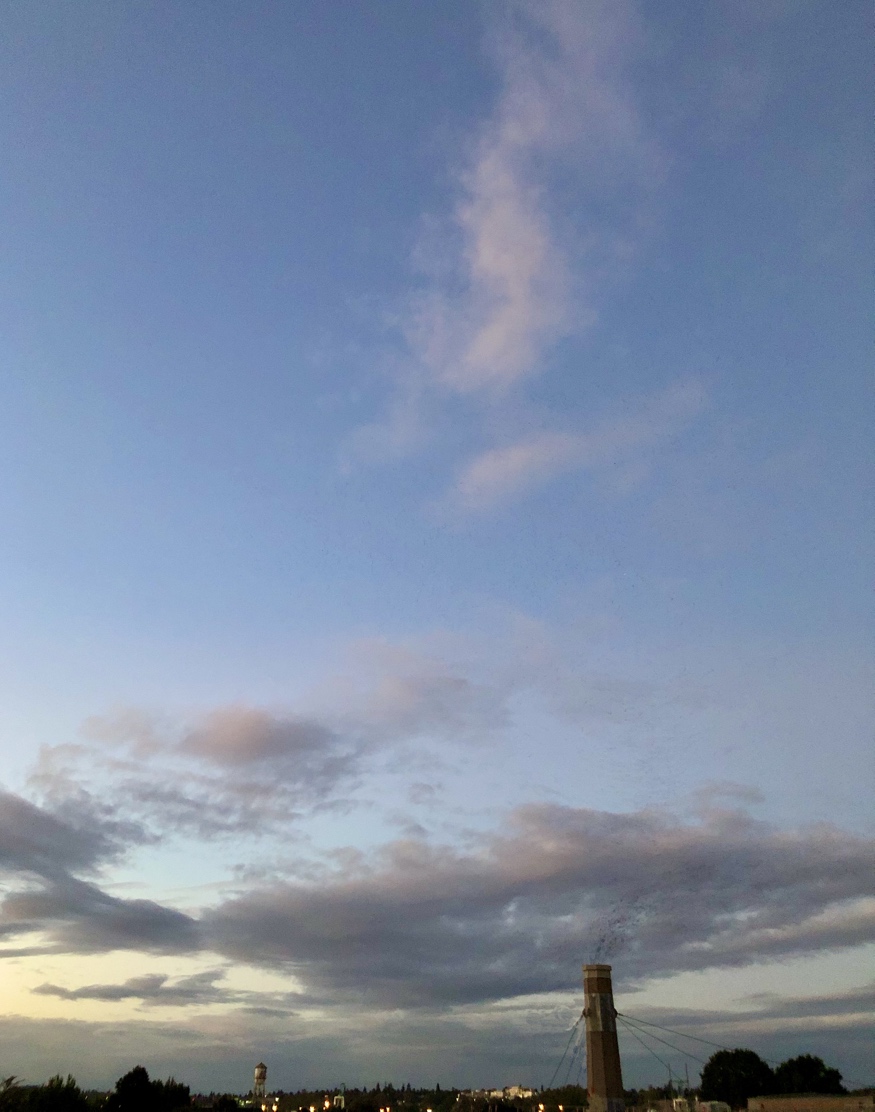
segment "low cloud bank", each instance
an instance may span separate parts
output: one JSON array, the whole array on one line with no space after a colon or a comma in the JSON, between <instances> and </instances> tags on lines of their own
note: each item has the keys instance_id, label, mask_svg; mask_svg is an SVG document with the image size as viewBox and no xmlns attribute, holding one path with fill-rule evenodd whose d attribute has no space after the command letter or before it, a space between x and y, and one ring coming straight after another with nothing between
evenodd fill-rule
<instances>
[{"instance_id":1,"label":"low cloud bank","mask_svg":"<svg viewBox=\"0 0 875 1112\"><path fill-rule=\"evenodd\" d=\"M147 899L124 899L112 896L87 877L119 859L127 849L148 840L138 825L121 822L105 811L99 814L87 793L66 801L55 814L12 793L2 792L0 796L0 873L6 893L0 905L0 939L7 943L15 938L40 933L46 941L22 948L3 946L0 955L20 954L47 949L59 952L101 952L119 948L182 954L198 947L196 923L188 915Z\"/></svg>"},{"instance_id":2,"label":"low cloud bank","mask_svg":"<svg viewBox=\"0 0 875 1112\"><path fill-rule=\"evenodd\" d=\"M356 995L384 1007L488 1001L569 988L575 984L581 960L606 959L622 953L623 977L629 980L681 971L741 965L768 958L854 946L875 937L875 903L869 897L874 842L825 825L795 830L779 830L736 810L710 809L693 823L659 811L618 814L539 804L513 811L504 827L464 850L403 839L385 847L377 861L344 869L316 884L276 884L255 890L209 911L201 922L214 947L231 958L281 966L288 964L318 996Z\"/></svg>"},{"instance_id":3,"label":"low cloud bank","mask_svg":"<svg viewBox=\"0 0 875 1112\"><path fill-rule=\"evenodd\" d=\"M45 1080L50 1072L73 1072L81 1084L107 1087L139 1060L156 1076L174 1075L197 1089L243 1091L251 1084L253 1062L267 1060L271 1084L285 1089L384 1082L476 1086L518 1079L537 1085L550 1079L567 1038L571 1009L549 1005L454 1012L372 1013L347 1007L332 1009L321 1017L299 1016L270 1007L247 1010L244 1024L236 1014L202 1016L190 1008L184 1021L132 1020L97 1022L0 1016L0 1040L8 1058L28 1081ZM817 1053L838 1066L850 1083L871 1079L871 999L855 992L805 1000L776 997L744 1012L727 1015L705 1009L639 1010L633 995L617 997L621 1008L657 1023L723 1044L752 1046L761 1054L776 1061L803 1052ZM624 1079L629 1086L666 1083L665 1070L636 1042L621 1032ZM683 1063L660 1044L654 1045L661 1057L672 1057L682 1075ZM693 1052L708 1057L708 1047L684 1043ZM798 1015L812 1016L807 1027L800 1026ZM690 1062L691 1081L697 1073Z\"/></svg>"},{"instance_id":4,"label":"low cloud bank","mask_svg":"<svg viewBox=\"0 0 875 1112\"><path fill-rule=\"evenodd\" d=\"M341 854L309 880L258 885L193 917L150 900L119 899L77 875L118 856L117 841L97 830L86 831L8 793L0 797L0 859L12 883L0 909L0 931L10 946L16 937L39 932L53 951L80 952L127 949L172 953L211 951L232 960L293 972L311 1001L360 1000L381 1008L465 1005L573 988L581 961L622 956L622 977L627 983L684 970L703 970L856 946L875 938L875 902L870 895L875 852L873 840L823 824L788 831L754 820L742 810L706 806L693 822L660 810L618 814L546 804L526 806L509 814L501 827L464 845L436 845L423 838L398 839L371 856Z\"/></svg>"}]
</instances>

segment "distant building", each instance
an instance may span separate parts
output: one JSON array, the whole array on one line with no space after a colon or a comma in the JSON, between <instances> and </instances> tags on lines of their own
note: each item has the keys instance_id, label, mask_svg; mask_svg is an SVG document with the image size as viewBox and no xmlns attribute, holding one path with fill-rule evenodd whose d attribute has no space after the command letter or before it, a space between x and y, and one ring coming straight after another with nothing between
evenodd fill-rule
<instances>
[{"instance_id":1,"label":"distant building","mask_svg":"<svg viewBox=\"0 0 875 1112\"><path fill-rule=\"evenodd\" d=\"M875 1112L875 1094L870 1093L855 1095L851 1094L833 1095L811 1094L797 1094L774 1096L766 1096L749 1098L747 1104L748 1112Z\"/></svg>"},{"instance_id":2,"label":"distant building","mask_svg":"<svg viewBox=\"0 0 875 1112\"><path fill-rule=\"evenodd\" d=\"M534 1090L520 1085L514 1085L498 1089L469 1090L459 1092L456 1097L458 1103L466 1100L498 1100L511 1101L519 1099L531 1099L534 1095Z\"/></svg>"}]
</instances>

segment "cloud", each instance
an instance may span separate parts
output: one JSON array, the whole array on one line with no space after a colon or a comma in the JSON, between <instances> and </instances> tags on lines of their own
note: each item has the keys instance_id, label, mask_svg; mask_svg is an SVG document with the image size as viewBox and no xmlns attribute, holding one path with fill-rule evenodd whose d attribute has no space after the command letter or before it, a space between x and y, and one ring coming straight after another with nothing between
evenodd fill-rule
<instances>
[{"instance_id":1,"label":"cloud","mask_svg":"<svg viewBox=\"0 0 875 1112\"><path fill-rule=\"evenodd\" d=\"M737 1022L744 1019L758 1019L764 1017L787 1018L849 1016L875 1013L875 982L843 992L804 998L785 998L773 993L753 995L747 999L756 1007L741 1014L735 1013L728 1022Z\"/></svg>"},{"instance_id":2,"label":"cloud","mask_svg":"<svg viewBox=\"0 0 875 1112\"><path fill-rule=\"evenodd\" d=\"M247 1013L269 1014L289 1019L295 1015L302 999L301 994L293 990L240 988L221 983L225 977L225 968L213 968L173 979L162 973L152 973L132 977L120 983L101 983L85 985L72 989L52 983L45 983L35 986L31 991L37 995L48 996L68 1001L92 1000L110 1003L119 1003L133 1000L148 1008L182 1008L218 1006L243 1010Z\"/></svg>"},{"instance_id":3,"label":"cloud","mask_svg":"<svg viewBox=\"0 0 875 1112\"><path fill-rule=\"evenodd\" d=\"M517 808L494 829L451 844L436 844L423 834L397 839L373 853L339 853L303 880L260 883L209 908L197 919L154 901L120 899L70 874L73 866L90 869L115 850L96 839L71 853L51 816L14 798L4 798L6 820L24 814L32 830L43 831L39 855L7 836L4 862L21 880L0 906L0 929L6 938L38 932L52 952L98 953L121 949L170 954L209 953L295 975L295 992L257 992L223 986L217 968L173 980L161 973L74 988L45 982L33 991L62 1000L140 1001L145 1006L227 1005L267 1019L316 1006L323 1015L368 1015L369 1031L332 1030L338 1053L355 1055L380 1037L396 1008L412 1010L422 1031L449 1038L451 1030L477 1030L484 1062L495 1050L488 1033L511 1021L488 1008L523 1008L530 1026L546 994L577 991L580 962L600 956L613 960L620 995L651 978L856 947L875 937L875 902L870 895L875 842L825 824L788 829L761 823L730 804L739 792L724 784L717 793L703 796L694 820L652 809L623 814L546 804ZM780 1000L757 997L743 1013L722 1020L733 1031L813 1030L825 1015L854 1031L865 999L812 1003L792 1014ZM532 1060L541 1060L547 1044L528 1032ZM550 1022L559 1029L554 1002Z\"/></svg>"},{"instance_id":4,"label":"cloud","mask_svg":"<svg viewBox=\"0 0 875 1112\"><path fill-rule=\"evenodd\" d=\"M188 916L149 900L125 900L113 896L75 874L92 874L102 866L117 861L128 847L144 840L137 824L123 824L107 816L101 826L87 793L80 793L78 821L60 817L9 792L0 793L0 867L10 880L0 907L0 937L10 938L42 931L47 941L35 947L26 947L20 952L47 948L65 951L92 952L118 948L179 952L195 947L196 926ZM75 802L68 799L67 815L76 813ZM122 831L130 837L125 845Z\"/></svg>"},{"instance_id":5,"label":"cloud","mask_svg":"<svg viewBox=\"0 0 875 1112\"><path fill-rule=\"evenodd\" d=\"M455 488L456 501L469 511L490 507L545 482L566 470L581 466L583 455L583 437L549 432L515 444L486 451L469 463L459 476Z\"/></svg>"},{"instance_id":6,"label":"cloud","mask_svg":"<svg viewBox=\"0 0 875 1112\"><path fill-rule=\"evenodd\" d=\"M368 739L375 746L420 739L424 737L465 740L484 735L507 722L507 686L493 678L478 678L469 662L454 661L434 648L380 638L368 638L356 641L348 650L348 666L355 672L356 680L336 676L316 694L325 705L321 713L332 720L337 731Z\"/></svg>"},{"instance_id":7,"label":"cloud","mask_svg":"<svg viewBox=\"0 0 875 1112\"><path fill-rule=\"evenodd\" d=\"M66 1000L80 1000L84 999L115 1002L136 998L146 1004L166 1006L188 1006L215 1003L224 1003L237 998L235 994L215 983L223 977L223 970L208 970L203 972L180 978L171 984L166 974L149 974L133 977L120 984L93 984L71 989L49 983L42 984L31 990L37 994L57 997Z\"/></svg>"},{"instance_id":8,"label":"cloud","mask_svg":"<svg viewBox=\"0 0 875 1112\"><path fill-rule=\"evenodd\" d=\"M871 1015L875 1002L875 986L869 985L841 992L807 997L764 994L738 1001L746 1007L734 1007L730 1010L655 1007L636 1004L634 995L621 1000L619 1006L623 1017L630 1013L635 1033L660 1054L666 1055L665 1043L653 1042L653 1036L664 1039L701 1062L709 1056L711 1049L701 1043L702 1038L725 1047L744 1045L756 1047L758 1053L773 1063L804 1052L820 1055L832 1064L838 1064L845 1073L846 1084L855 1088L870 1072ZM626 1024L620 1024L621 1053L625 1059L645 1053L640 1045L636 1046ZM649 1028L648 1023L671 1029L671 1034Z\"/></svg>"},{"instance_id":9,"label":"cloud","mask_svg":"<svg viewBox=\"0 0 875 1112\"><path fill-rule=\"evenodd\" d=\"M391 322L404 344L388 373L394 385L385 416L357 430L351 441L352 452L363 459L391 459L411 452L433 436L447 398L468 398L489 406L500 405L514 387L548 372L550 350L563 338L591 329L606 289L628 262L645 223L640 206L661 176L662 157L642 123L628 72L642 42L636 7L626 0L594 0L584 8L570 0L514 0L491 14L488 50L499 76L495 106L470 138L454 172L455 197L445 217L427 215L413 261L423 284Z\"/></svg>"},{"instance_id":10,"label":"cloud","mask_svg":"<svg viewBox=\"0 0 875 1112\"><path fill-rule=\"evenodd\" d=\"M387 1007L471 1003L569 988L581 959L623 951L623 977L633 978L751 963L763 958L852 946L874 937L875 907L868 900L874 843L826 826L787 832L756 822L740 811L718 810L689 825L665 813L645 811L621 815L541 804L516 810L505 825L465 851L410 838L387 845L377 860L363 863L361 856L317 884L280 884L256 890L208 911L202 923L215 948L230 958L292 968L315 995L357 997Z\"/></svg>"},{"instance_id":11,"label":"cloud","mask_svg":"<svg viewBox=\"0 0 875 1112\"><path fill-rule=\"evenodd\" d=\"M445 287L435 289L421 299L410 332L415 352L441 386L458 393L502 389L543 370L544 351L560 337L590 325L595 309L574 287L570 263L550 215L551 171L564 160L614 183L620 171L652 157L624 74L637 35L632 7L625 3L591 3L584 10L567 0L508 5L493 50L499 65L501 86L495 111L483 126L469 163L460 175L461 194L452 217L458 254ZM597 232L588 228L590 243Z\"/></svg>"},{"instance_id":12,"label":"cloud","mask_svg":"<svg viewBox=\"0 0 875 1112\"><path fill-rule=\"evenodd\" d=\"M56 807L101 796L106 814L121 813L136 817L137 827L156 840L180 832L202 837L247 833L258 835L297 819L301 806L311 809L356 783L367 747L363 738L341 733L311 716L272 712L240 705L221 707L196 717L160 720L135 709L125 709L103 717L92 717L86 724L86 733L95 745L45 747L29 784Z\"/></svg>"},{"instance_id":13,"label":"cloud","mask_svg":"<svg viewBox=\"0 0 875 1112\"><path fill-rule=\"evenodd\" d=\"M568 1025L579 1012L579 985L573 1002L549 1000L461 1010L378 1012L356 1008L346 1002L322 1013L299 1014L268 1005L222 1015L187 1012L185 1022L150 1019L95 1021L0 1016L0 1038L6 1054L28 1081L44 1080L51 1071L72 1072L81 1084L107 1088L136 1062L143 1061L153 1076L174 1076L199 1090L245 1091L251 1083L253 1061L267 1061L270 1083L277 1088L324 1088L344 1080L350 1085L409 1080L415 1085L452 1084L480 1087L501 1077L522 1077L535 1084L548 1082L568 1038ZM817 1053L841 1069L847 1080L871 1077L871 1000L857 992L810 998L773 998L740 1011L647 1008L622 991L616 997L622 1012L722 1044L749 1046L775 1061L803 1052ZM665 1083L664 1070L620 1027L624 1082L634 1086ZM711 1049L666 1035L704 1059ZM661 1057L672 1057L683 1074L683 1062L658 1043L651 1044Z\"/></svg>"},{"instance_id":14,"label":"cloud","mask_svg":"<svg viewBox=\"0 0 875 1112\"><path fill-rule=\"evenodd\" d=\"M652 398L639 402L634 412L606 420L587 433L543 432L511 444L490 449L477 456L463 468L446 500L447 505L470 513L490 509L521 495L565 472L584 469L593 471L621 465L639 477L649 469L647 455L678 434L704 409L707 399L703 384L699 380L676 384Z\"/></svg>"},{"instance_id":15,"label":"cloud","mask_svg":"<svg viewBox=\"0 0 875 1112\"><path fill-rule=\"evenodd\" d=\"M311 782L333 778L337 770L339 738L320 723L297 717L278 717L251 707L233 706L215 711L206 716L203 722L186 733L180 745L180 751L220 765L235 767L254 765L291 766L292 772Z\"/></svg>"},{"instance_id":16,"label":"cloud","mask_svg":"<svg viewBox=\"0 0 875 1112\"><path fill-rule=\"evenodd\" d=\"M162 953L187 953L199 947L197 924L191 917L154 901L145 899L122 899L109 894L96 885L69 877L44 884L31 884L7 894L0 905L0 935L9 936L39 932L46 938L45 948L56 952L79 953L99 953L117 949Z\"/></svg>"},{"instance_id":17,"label":"cloud","mask_svg":"<svg viewBox=\"0 0 875 1112\"><path fill-rule=\"evenodd\" d=\"M306 709L275 711L245 705L225 706L195 716L152 715L131 707L86 721L84 744L44 747L29 784L57 813L61 808L80 816L94 811L104 841L114 829L122 845L183 835L198 838L267 836L299 822L305 814L350 801L367 776L389 760L396 766L414 759L433 760L424 750L445 739L461 745L486 736L506 723L507 685L477 678L473 671L427 648L370 637L349 646L344 673L332 676L300 700Z\"/></svg>"},{"instance_id":18,"label":"cloud","mask_svg":"<svg viewBox=\"0 0 875 1112\"><path fill-rule=\"evenodd\" d=\"M63 877L71 870L91 872L100 864L119 856L124 844L121 835L123 831L130 836L139 837L139 830L133 824L125 825L115 822L98 823L92 808L82 807L74 822L47 811L12 793L0 791L0 870L33 874L41 877L55 879Z\"/></svg>"}]
</instances>

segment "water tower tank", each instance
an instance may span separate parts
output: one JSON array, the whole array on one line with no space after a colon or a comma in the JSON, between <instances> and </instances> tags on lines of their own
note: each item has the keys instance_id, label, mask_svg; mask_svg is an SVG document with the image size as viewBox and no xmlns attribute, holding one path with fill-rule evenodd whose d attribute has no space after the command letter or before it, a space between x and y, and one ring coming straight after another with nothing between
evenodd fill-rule
<instances>
[{"instance_id":1,"label":"water tower tank","mask_svg":"<svg viewBox=\"0 0 875 1112\"><path fill-rule=\"evenodd\" d=\"M255 1066L254 1077L254 1083L253 1094L255 1098L264 1097L266 1089L266 1078L267 1066L262 1062Z\"/></svg>"}]
</instances>

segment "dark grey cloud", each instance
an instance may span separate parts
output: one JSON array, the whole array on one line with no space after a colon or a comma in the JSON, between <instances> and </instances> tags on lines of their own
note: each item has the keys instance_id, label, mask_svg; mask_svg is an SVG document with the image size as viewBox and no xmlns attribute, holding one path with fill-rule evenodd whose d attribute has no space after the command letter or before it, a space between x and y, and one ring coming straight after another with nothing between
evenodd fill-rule
<instances>
[{"instance_id":1,"label":"dark grey cloud","mask_svg":"<svg viewBox=\"0 0 875 1112\"><path fill-rule=\"evenodd\" d=\"M222 968L215 968L172 979L167 974L153 973L132 977L121 983L98 983L71 988L51 983L44 983L33 988L34 993L70 1001L93 1000L107 1002L136 1001L147 1007L177 1007L184 1008L219 1004L232 1005L248 1013L281 1016L287 1019L294 1016L303 998L293 991L259 990L232 987L222 983L226 971Z\"/></svg>"},{"instance_id":2,"label":"dark grey cloud","mask_svg":"<svg viewBox=\"0 0 875 1112\"><path fill-rule=\"evenodd\" d=\"M379 1008L455 1006L575 988L580 961L617 957L619 986L684 970L700 970L855 946L875 937L870 891L875 854L874 841L824 824L786 831L755 820L742 810L712 807L690 821L658 810L619 814L545 804L519 808L498 829L459 845L435 845L416 831L373 854L338 853L297 880L254 881L248 890L207 910L199 919L153 901L118 898L76 874L118 851L118 841L90 827L87 835L30 804L6 797L5 860L17 867L21 883L0 904L0 931L13 947L17 937L40 931L53 950L90 953L122 948L161 953L215 952L225 958L293 971L310 1001L358 1000ZM25 838L11 820L21 815L30 834Z\"/></svg>"},{"instance_id":3,"label":"dark grey cloud","mask_svg":"<svg viewBox=\"0 0 875 1112\"><path fill-rule=\"evenodd\" d=\"M62 817L9 792L0 794L0 867L6 875L6 889L0 907L0 937L7 939L42 931L47 941L35 947L11 947L2 953L40 952L47 949L78 952L100 952L118 947L183 953L197 946L197 926L190 917L149 900L117 898L86 878L102 866L119 858L130 843L143 841L142 828L103 815L85 795L78 810L69 803Z\"/></svg>"},{"instance_id":4,"label":"dark grey cloud","mask_svg":"<svg viewBox=\"0 0 875 1112\"><path fill-rule=\"evenodd\" d=\"M687 1063L695 1080L695 1063L705 1061L718 1047L750 1046L772 1064L804 1052L817 1055L841 1069L849 1089L872 1083L871 1044L872 1017L875 1006L875 985L806 998L763 994L747 997L750 1007L721 1012L711 1008L650 1008L637 1005L634 994L617 997L620 1014L635 1019L634 1029L644 1046L630 1033L628 1025L620 1024L620 1041L626 1074L644 1073L658 1080L658 1069L650 1052L654 1051L673 1066L677 1077Z\"/></svg>"},{"instance_id":5,"label":"dark grey cloud","mask_svg":"<svg viewBox=\"0 0 875 1112\"><path fill-rule=\"evenodd\" d=\"M236 998L234 994L215 983L223 977L223 970L210 970L180 978L172 982L166 974L147 974L131 978L120 984L94 984L72 989L45 982L32 990L36 994L53 996L67 1000L89 999L110 1002L135 999L147 1004L186 1006L213 1003L224 1003Z\"/></svg>"},{"instance_id":6,"label":"dark grey cloud","mask_svg":"<svg viewBox=\"0 0 875 1112\"><path fill-rule=\"evenodd\" d=\"M875 1016L875 981L873 983L843 992L807 998L785 998L773 993L753 995L747 998L755 1008L745 1012L743 1018L750 1018L765 1014L771 1017L786 1017L790 1018L830 1016L845 1013L869 1013Z\"/></svg>"},{"instance_id":7,"label":"dark grey cloud","mask_svg":"<svg viewBox=\"0 0 875 1112\"><path fill-rule=\"evenodd\" d=\"M433 846L417 838L394 842L369 864L358 860L316 883L274 883L224 903L204 915L203 926L212 946L231 958L290 967L317 996L353 995L386 1006L422 1006L492 1000L573 987L581 960L622 955L622 979L745 964L764 959L852 946L873 938L873 917L868 898L874 861L872 841L825 825L789 832L755 821L741 811L713 810L691 823L659 811L615 814L541 804L516 810L505 829L483 837L466 850Z\"/></svg>"},{"instance_id":8,"label":"dark grey cloud","mask_svg":"<svg viewBox=\"0 0 875 1112\"><path fill-rule=\"evenodd\" d=\"M163 953L185 953L198 948L200 944L198 924L191 917L153 901L142 899L124 899L110 895L94 884L69 876L43 884L26 886L7 894L0 905L0 933L10 936L39 931L44 932L50 948L59 952L97 953L118 949L130 949Z\"/></svg>"},{"instance_id":9,"label":"dark grey cloud","mask_svg":"<svg viewBox=\"0 0 875 1112\"><path fill-rule=\"evenodd\" d=\"M196 1013L186 1012L186 1022L122 1020L97 1022L0 1016L0 1046L27 1080L45 1080L50 1071L72 1072L83 1084L108 1087L136 1062L143 1062L154 1077L172 1074L197 1089L243 1091L250 1086L254 1062L267 1061L271 1085L288 1089L409 1080L414 1084L480 1086L517 1080L537 1085L549 1081L566 1042L573 1009L550 1006L480 1010L473 1018L450 1010L375 1013L341 1004L320 1018L293 1014L270 1003L266 993L263 1006L250 1006L241 1025L239 1013L200 1020ZM677 1030L730 1046L748 1046L775 1061L800 1053L815 1053L839 1068L850 1083L871 1081L871 1021L861 1013L855 992L807 1001L782 997L744 1013L719 1013L706 1009L638 1009L633 994L618 994L619 1009ZM641 1045L621 1031L624 1079L629 1086L666 1083L665 1070ZM651 1045L682 1076L684 1059L657 1042ZM706 1058L713 1048L665 1034L665 1038ZM807 1005L816 1013L808 1025L800 1025L798 1017ZM691 1081L696 1081L696 1062L689 1061Z\"/></svg>"},{"instance_id":10,"label":"dark grey cloud","mask_svg":"<svg viewBox=\"0 0 875 1112\"><path fill-rule=\"evenodd\" d=\"M729 1013L706 1008L694 1009L686 1008L646 1007L639 1010L636 1006L634 992L628 996L620 1010L636 1019L647 1021L692 1035L708 1032L719 1042L725 1043L752 1022L775 1021L774 1030L781 1030L781 1021L790 1020L795 1023L809 1019L853 1022L854 1018L875 1012L875 982L845 991L807 997L785 996L775 993L754 994L743 999L750 1006L734 1009Z\"/></svg>"},{"instance_id":11,"label":"dark grey cloud","mask_svg":"<svg viewBox=\"0 0 875 1112\"><path fill-rule=\"evenodd\" d=\"M75 807L69 799L66 806L53 811L41 808L16 794L0 790L0 870L29 873L46 878L60 878L70 870L90 872L100 864L118 857L129 843L143 840L143 832L136 824L120 822L100 813L89 796L83 796Z\"/></svg>"}]
</instances>

